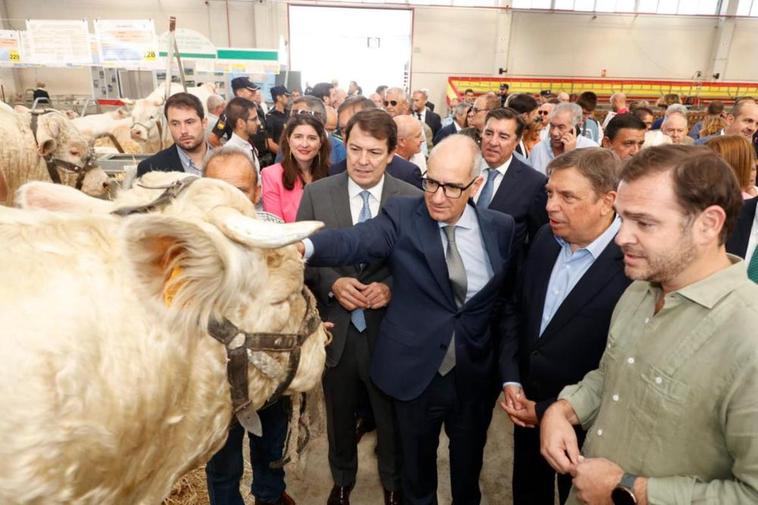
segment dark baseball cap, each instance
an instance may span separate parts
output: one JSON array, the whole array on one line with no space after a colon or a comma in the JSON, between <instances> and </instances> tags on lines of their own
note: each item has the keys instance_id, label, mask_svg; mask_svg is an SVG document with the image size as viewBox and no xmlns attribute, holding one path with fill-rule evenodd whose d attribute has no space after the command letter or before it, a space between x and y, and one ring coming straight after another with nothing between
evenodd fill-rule
<instances>
[{"instance_id":1,"label":"dark baseball cap","mask_svg":"<svg viewBox=\"0 0 758 505\"><path fill-rule=\"evenodd\" d=\"M261 88L254 83L247 77L243 76L244 77L239 77L232 79L231 84L232 88L234 91L245 88L255 91Z\"/></svg>"},{"instance_id":2,"label":"dark baseball cap","mask_svg":"<svg viewBox=\"0 0 758 505\"><path fill-rule=\"evenodd\" d=\"M282 95L289 96L290 96L290 93L285 86L275 86L270 89L272 100L276 100L277 97Z\"/></svg>"}]
</instances>

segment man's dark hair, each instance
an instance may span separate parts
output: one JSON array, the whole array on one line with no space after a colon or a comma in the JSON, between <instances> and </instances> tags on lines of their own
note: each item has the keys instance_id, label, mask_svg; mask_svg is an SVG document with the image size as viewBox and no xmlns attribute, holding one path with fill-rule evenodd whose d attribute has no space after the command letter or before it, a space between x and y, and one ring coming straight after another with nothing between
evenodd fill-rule
<instances>
[{"instance_id":1,"label":"man's dark hair","mask_svg":"<svg viewBox=\"0 0 758 505\"><path fill-rule=\"evenodd\" d=\"M731 110L731 115L736 118L740 116L744 108L749 104L756 104L756 101L751 98L747 97L745 98L741 98L736 100Z\"/></svg>"},{"instance_id":2,"label":"man's dark hair","mask_svg":"<svg viewBox=\"0 0 758 505\"><path fill-rule=\"evenodd\" d=\"M521 118L520 113L511 108L497 108L489 111L485 119L485 127L486 129L486 124L490 119L499 120L516 120L516 135L520 138L524 130L526 125L525 121Z\"/></svg>"},{"instance_id":3,"label":"man's dark hair","mask_svg":"<svg viewBox=\"0 0 758 505\"><path fill-rule=\"evenodd\" d=\"M194 109L199 117L203 119L205 114L201 101L195 96L189 93L181 92L173 95L168 98L164 106L164 114L167 119L168 117L167 113L169 108Z\"/></svg>"},{"instance_id":4,"label":"man's dark hair","mask_svg":"<svg viewBox=\"0 0 758 505\"><path fill-rule=\"evenodd\" d=\"M618 156L611 150L597 147L591 148L576 149L567 152L553 159L548 165L546 170L548 174L565 169L573 168L590 182L594 192L599 196L617 189L622 163Z\"/></svg>"},{"instance_id":5,"label":"man's dark hair","mask_svg":"<svg viewBox=\"0 0 758 505\"><path fill-rule=\"evenodd\" d=\"M357 112L363 110L374 108L376 108L376 104L367 97L355 95L347 98L339 107L337 111L338 115L344 111L349 109L353 109Z\"/></svg>"},{"instance_id":6,"label":"man's dark hair","mask_svg":"<svg viewBox=\"0 0 758 505\"><path fill-rule=\"evenodd\" d=\"M593 92L589 91L585 91L578 96L576 103L584 109L591 112L595 110L597 106L598 99L597 95Z\"/></svg>"},{"instance_id":7,"label":"man's dark hair","mask_svg":"<svg viewBox=\"0 0 758 505\"><path fill-rule=\"evenodd\" d=\"M734 172L721 157L706 146L670 145L654 146L643 150L628 161L623 167L620 179L625 182L632 182L647 176L669 172L673 181L673 190L679 205L690 220L710 206L717 205L724 210L726 217L720 236L719 244L723 244L734 229L742 204L742 198L740 188Z\"/></svg>"},{"instance_id":8,"label":"man's dark hair","mask_svg":"<svg viewBox=\"0 0 758 505\"><path fill-rule=\"evenodd\" d=\"M719 100L715 100L710 102L707 108L707 114L712 115L721 115L724 111L724 103Z\"/></svg>"},{"instance_id":9,"label":"man's dark hair","mask_svg":"<svg viewBox=\"0 0 758 505\"><path fill-rule=\"evenodd\" d=\"M352 129L356 125L364 132L379 140L386 140L387 144L388 152L394 151L397 145L397 127L395 122L389 114L381 109L374 108L360 111L355 114L348 122L345 129L345 144L349 143L349 139Z\"/></svg>"},{"instance_id":10,"label":"man's dark hair","mask_svg":"<svg viewBox=\"0 0 758 505\"><path fill-rule=\"evenodd\" d=\"M621 129L625 129L646 130L646 126L644 122L634 114L630 113L624 114L617 114L609 121L605 131L605 136L612 141Z\"/></svg>"},{"instance_id":11,"label":"man's dark hair","mask_svg":"<svg viewBox=\"0 0 758 505\"><path fill-rule=\"evenodd\" d=\"M468 93L474 93L474 90L470 88L469 88L464 91L464 95Z\"/></svg>"},{"instance_id":12,"label":"man's dark hair","mask_svg":"<svg viewBox=\"0 0 758 505\"><path fill-rule=\"evenodd\" d=\"M256 111L255 113L257 114L256 106L253 102L245 98L239 97L235 97L230 100L225 109L223 114L227 117L227 122L232 130L236 129L238 120L247 121L252 111Z\"/></svg>"},{"instance_id":13,"label":"man's dark hair","mask_svg":"<svg viewBox=\"0 0 758 505\"><path fill-rule=\"evenodd\" d=\"M331 91L334 87L332 83L322 82L314 85L309 94L322 100L330 97Z\"/></svg>"},{"instance_id":14,"label":"man's dark hair","mask_svg":"<svg viewBox=\"0 0 758 505\"><path fill-rule=\"evenodd\" d=\"M632 113L633 115L641 120L642 120L643 117L647 115L654 116L654 112L649 108L645 107L637 107Z\"/></svg>"},{"instance_id":15,"label":"man's dark hair","mask_svg":"<svg viewBox=\"0 0 758 505\"><path fill-rule=\"evenodd\" d=\"M537 109L540 106L535 98L528 94L514 94L516 95L511 95L507 101L507 107L512 109L520 114L527 114Z\"/></svg>"}]
</instances>

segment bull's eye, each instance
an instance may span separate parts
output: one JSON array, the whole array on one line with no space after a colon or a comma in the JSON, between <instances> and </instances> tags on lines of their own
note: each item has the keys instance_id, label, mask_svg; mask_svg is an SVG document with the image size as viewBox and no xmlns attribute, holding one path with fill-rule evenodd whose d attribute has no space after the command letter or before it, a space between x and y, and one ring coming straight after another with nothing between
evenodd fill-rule
<instances>
[{"instance_id":1,"label":"bull's eye","mask_svg":"<svg viewBox=\"0 0 758 505\"><path fill-rule=\"evenodd\" d=\"M74 156L78 156L80 155L80 151L76 149L71 149L70 152L71 155Z\"/></svg>"}]
</instances>

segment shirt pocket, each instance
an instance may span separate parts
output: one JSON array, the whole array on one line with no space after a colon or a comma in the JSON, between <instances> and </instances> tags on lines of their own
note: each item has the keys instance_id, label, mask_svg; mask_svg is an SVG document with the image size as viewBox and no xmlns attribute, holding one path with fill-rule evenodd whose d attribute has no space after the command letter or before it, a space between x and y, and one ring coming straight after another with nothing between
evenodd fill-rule
<instances>
[{"instance_id":1,"label":"shirt pocket","mask_svg":"<svg viewBox=\"0 0 758 505\"><path fill-rule=\"evenodd\" d=\"M671 441L676 438L681 429L682 417L686 407L690 387L685 383L678 380L670 374L651 364L646 367L641 375L642 386L638 412L639 417L654 436L663 441Z\"/></svg>"}]
</instances>

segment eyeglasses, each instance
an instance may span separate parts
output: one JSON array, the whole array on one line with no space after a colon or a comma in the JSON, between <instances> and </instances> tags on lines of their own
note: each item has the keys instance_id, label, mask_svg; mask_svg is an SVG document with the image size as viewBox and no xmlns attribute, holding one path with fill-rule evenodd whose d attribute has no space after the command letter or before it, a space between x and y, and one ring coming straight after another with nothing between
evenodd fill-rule
<instances>
[{"instance_id":1,"label":"eyeglasses","mask_svg":"<svg viewBox=\"0 0 758 505\"><path fill-rule=\"evenodd\" d=\"M467 185L463 186L450 183L439 183L441 182L425 177L422 180L422 188L425 192L432 193L436 193L441 187L443 191L443 194L447 197L456 199L461 197L462 193L472 185L477 179L476 177L470 181Z\"/></svg>"},{"instance_id":2,"label":"eyeglasses","mask_svg":"<svg viewBox=\"0 0 758 505\"><path fill-rule=\"evenodd\" d=\"M549 114L549 112L544 110L540 110L539 109L538 114L544 116L548 116Z\"/></svg>"},{"instance_id":3,"label":"eyeglasses","mask_svg":"<svg viewBox=\"0 0 758 505\"><path fill-rule=\"evenodd\" d=\"M480 112L489 112L489 109L480 109L476 107L471 107L469 111L470 113L475 114L479 113Z\"/></svg>"},{"instance_id":4,"label":"eyeglasses","mask_svg":"<svg viewBox=\"0 0 758 505\"><path fill-rule=\"evenodd\" d=\"M390 105L394 107L397 106L399 102L396 100L390 100L388 101L386 100L383 102L385 107Z\"/></svg>"},{"instance_id":5,"label":"eyeglasses","mask_svg":"<svg viewBox=\"0 0 758 505\"><path fill-rule=\"evenodd\" d=\"M293 114L298 115L306 115L310 116L319 117L320 115L315 111L304 109L300 109L298 110L292 111Z\"/></svg>"},{"instance_id":6,"label":"eyeglasses","mask_svg":"<svg viewBox=\"0 0 758 505\"><path fill-rule=\"evenodd\" d=\"M247 121L251 121L252 122L257 123L259 120L257 116L253 117L251 117L247 118Z\"/></svg>"}]
</instances>

